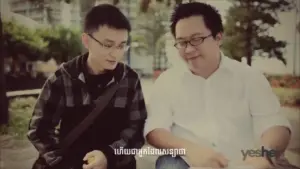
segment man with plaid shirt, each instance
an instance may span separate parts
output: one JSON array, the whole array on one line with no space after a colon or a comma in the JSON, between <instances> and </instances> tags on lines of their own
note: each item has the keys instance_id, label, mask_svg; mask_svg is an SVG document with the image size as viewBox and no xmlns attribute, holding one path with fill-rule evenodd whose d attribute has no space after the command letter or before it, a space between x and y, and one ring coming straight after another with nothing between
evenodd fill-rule
<instances>
[{"instance_id":1,"label":"man with plaid shirt","mask_svg":"<svg viewBox=\"0 0 300 169\"><path fill-rule=\"evenodd\" d=\"M91 9L86 15L82 40L84 46L88 49L88 53L77 57L66 63L62 64L58 70L51 76L47 80L38 99L30 122L28 136L29 139L39 152L42 158L48 166L57 169L136 169L136 162L133 155L118 155L114 154L114 149L122 148L141 148L144 143L143 131L145 120L147 117L146 109L140 81L136 72L126 65L119 62L128 48L127 44L128 34L131 30L130 24L126 17L114 6L106 4L107 5L99 5ZM71 145L66 154L62 156L59 152L58 143L90 113L95 106L94 102L107 88L116 83L120 83L119 87L111 101L101 114L96 118L94 123ZM83 163L90 157L94 157L94 161L88 164Z\"/></svg>"}]
</instances>

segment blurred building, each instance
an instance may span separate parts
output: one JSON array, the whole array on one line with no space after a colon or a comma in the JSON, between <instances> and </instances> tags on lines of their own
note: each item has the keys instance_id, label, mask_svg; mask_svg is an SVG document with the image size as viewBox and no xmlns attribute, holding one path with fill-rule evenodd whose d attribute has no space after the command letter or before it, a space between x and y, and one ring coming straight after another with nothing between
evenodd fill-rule
<instances>
[{"instance_id":1,"label":"blurred building","mask_svg":"<svg viewBox=\"0 0 300 169\"><path fill-rule=\"evenodd\" d=\"M11 12L13 12L30 18L40 23L46 23L47 21L46 12L45 8L36 7L32 5L31 4L29 1L25 0L10 0L10 2L9 3Z\"/></svg>"},{"instance_id":2,"label":"blurred building","mask_svg":"<svg viewBox=\"0 0 300 169\"><path fill-rule=\"evenodd\" d=\"M68 5L70 9L70 23L72 27L80 27L81 21L80 9L80 5L79 5L78 1L74 1L76 2L71 4L66 4L64 5Z\"/></svg>"},{"instance_id":3,"label":"blurred building","mask_svg":"<svg viewBox=\"0 0 300 169\"><path fill-rule=\"evenodd\" d=\"M10 11L30 18L42 24L48 24L51 22L52 25L61 24L68 26L70 26L79 25L80 21L80 9L78 4L76 3L71 4L67 4L64 2L52 1L51 3L40 5L35 5L31 3L27 0L7 0L9 1L9 5Z\"/></svg>"}]
</instances>

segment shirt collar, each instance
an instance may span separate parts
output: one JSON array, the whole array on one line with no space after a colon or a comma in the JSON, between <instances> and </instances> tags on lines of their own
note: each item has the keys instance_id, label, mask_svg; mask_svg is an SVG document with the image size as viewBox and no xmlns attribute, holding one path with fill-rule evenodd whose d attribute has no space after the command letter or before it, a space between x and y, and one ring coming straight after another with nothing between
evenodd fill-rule
<instances>
[{"instance_id":1,"label":"shirt collar","mask_svg":"<svg viewBox=\"0 0 300 169\"><path fill-rule=\"evenodd\" d=\"M230 64L229 60L230 61L228 57L224 55L225 54L221 51L220 53L221 55L219 68L223 69L227 69L231 68Z\"/></svg>"},{"instance_id":2,"label":"shirt collar","mask_svg":"<svg viewBox=\"0 0 300 169\"><path fill-rule=\"evenodd\" d=\"M220 53L221 57L220 55L220 61L219 66L217 71L224 70L225 70L229 68L230 68L229 62L229 58L226 56L224 54L221 50ZM184 72L187 73L192 74L192 73L186 64L185 64L184 68Z\"/></svg>"},{"instance_id":3,"label":"shirt collar","mask_svg":"<svg viewBox=\"0 0 300 169\"><path fill-rule=\"evenodd\" d=\"M112 84L110 83L118 82L125 77L126 73L126 66L122 63L118 63L115 69L113 70L112 75L113 75L112 80L106 85ZM80 62L80 66L78 70L79 72L77 77L81 82L86 83L86 82L87 65L86 64L88 56L88 53L87 53L85 54L84 54L79 62Z\"/></svg>"}]
</instances>

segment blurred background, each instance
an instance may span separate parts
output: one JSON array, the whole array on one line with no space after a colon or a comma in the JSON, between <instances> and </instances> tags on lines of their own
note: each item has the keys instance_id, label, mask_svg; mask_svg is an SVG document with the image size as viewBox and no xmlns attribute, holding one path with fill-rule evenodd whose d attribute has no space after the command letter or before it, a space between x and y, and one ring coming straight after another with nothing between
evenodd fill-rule
<instances>
[{"instance_id":1,"label":"blurred background","mask_svg":"<svg viewBox=\"0 0 300 169\"><path fill-rule=\"evenodd\" d=\"M183 62L179 58L176 50L173 46L174 41L169 32L169 20L171 11L176 4L190 2L181 0L0 0L1 24L0 90L0 120L1 124L0 133L0 169L29 169L37 156L36 151L28 142L26 138L27 126L36 100L41 88L47 77L57 69L58 65L86 51L81 44L82 18L89 9L95 5L103 3L114 4L128 16L132 24L133 30L130 36L130 49L124 58L125 62L138 72L142 80L142 86L145 94L146 102L152 89L152 84L159 75L168 68L175 66L182 66ZM226 55L251 66L261 71L265 74L281 103L282 107L281 113L288 117L296 133L293 137L287 153L291 163L300 166L300 25L300 0L198 0L215 6L222 15L225 27L224 40L222 48ZM139 167L143 169L153 168L154 157L144 157L138 161Z\"/></svg>"}]
</instances>

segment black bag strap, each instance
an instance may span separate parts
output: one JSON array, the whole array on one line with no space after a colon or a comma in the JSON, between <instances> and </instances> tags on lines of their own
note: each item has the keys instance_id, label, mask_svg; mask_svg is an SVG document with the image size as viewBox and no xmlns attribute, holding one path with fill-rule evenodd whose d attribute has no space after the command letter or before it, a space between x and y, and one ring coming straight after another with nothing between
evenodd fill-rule
<instances>
[{"instance_id":1,"label":"black bag strap","mask_svg":"<svg viewBox=\"0 0 300 169\"><path fill-rule=\"evenodd\" d=\"M66 152L66 151L83 132L93 123L96 118L104 109L108 104L119 87L120 83L120 82L114 84L107 89L106 90L103 95L99 96L95 101L95 104L96 106L83 121L72 130L68 134L62 141L60 145L60 153L63 154Z\"/></svg>"}]
</instances>

